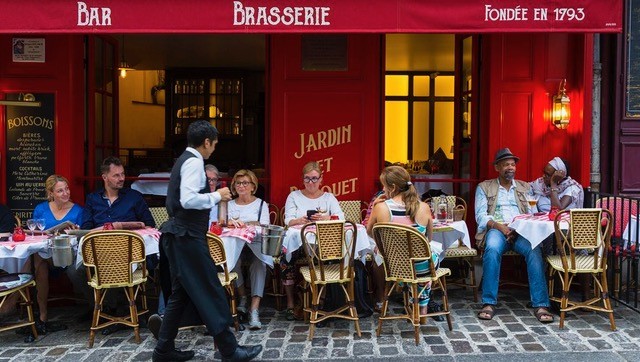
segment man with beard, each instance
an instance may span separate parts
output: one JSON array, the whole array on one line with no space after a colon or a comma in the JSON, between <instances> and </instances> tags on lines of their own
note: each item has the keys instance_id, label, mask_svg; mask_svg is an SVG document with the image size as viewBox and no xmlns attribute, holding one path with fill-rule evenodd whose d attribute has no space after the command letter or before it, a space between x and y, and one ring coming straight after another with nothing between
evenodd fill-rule
<instances>
[{"instance_id":1,"label":"man with beard","mask_svg":"<svg viewBox=\"0 0 640 362\"><path fill-rule=\"evenodd\" d=\"M87 196L86 203L84 207L81 228L84 229L91 229L102 226L108 222L118 222L139 221L143 222L147 226L155 227L155 222L141 193L129 188L124 188L125 174L124 168L120 160L115 157L108 157L103 162L101 166L101 173L104 183L104 189L92 193Z\"/></svg>"},{"instance_id":2,"label":"man with beard","mask_svg":"<svg viewBox=\"0 0 640 362\"><path fill-rule=\"evenodd\" d=\"M482 300L483 306L478 315L478 319L491 320L495 314L496 309L501 260L503 254L508 250L512 250L524 256L527 266L528 278L530 290L531 301L536 318L543 323L553 322L553 318L548 309L550 305L544 272L544 265L540 245L532 250L530 242L507 226L516 215L528 213L529 208L525 195L530 193L530 185L526 182L515 179L516 165L519 160L507 147L497 151L494 161L495 169L498 173L498 178L485 181L479 184L476 190L475 201L475 213L478 230L475 240L485 240L483 259Z\"/></svg>"}]
</instances>

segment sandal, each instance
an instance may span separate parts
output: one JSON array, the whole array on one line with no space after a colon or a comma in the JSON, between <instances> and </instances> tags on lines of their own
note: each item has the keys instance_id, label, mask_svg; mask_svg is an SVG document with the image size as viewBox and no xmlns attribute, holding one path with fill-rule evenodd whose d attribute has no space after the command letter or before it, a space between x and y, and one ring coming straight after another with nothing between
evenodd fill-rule
<instances>
[{"instance_id":1,"label":"sandal","mask_svg":"<svg viewBox=\"0 0 640 362\"><path fill-rule=\"evenodd\" d=\"M478 311L477 317L482 320L492 320L496 312L496 308L495 305L487 304L485 304L479 312Z\"/></svg>"},{"instance_id":2,"label":"sandal","mask_svg":"<svg viewBox=\"0 0 640 362\"><path fill-rule=\"evenodd\" d=\"M289 308L288 310L287 308L285 315L286 313L286 320L291 321L292 321L296 320L296 316L293 308Z\"/></svg>"},{"instance_id":3,"label":"sandal","mask_svg":"<svg viewBox=\"0 0 640 362\"><path fill-rule=\"evenodd\" d=\"M550 323L554 321L554 317L553 316L548 310L546 307L539 307L535 310L534 314L538 321L542 323Z\"/></svg>"}]
</instances>

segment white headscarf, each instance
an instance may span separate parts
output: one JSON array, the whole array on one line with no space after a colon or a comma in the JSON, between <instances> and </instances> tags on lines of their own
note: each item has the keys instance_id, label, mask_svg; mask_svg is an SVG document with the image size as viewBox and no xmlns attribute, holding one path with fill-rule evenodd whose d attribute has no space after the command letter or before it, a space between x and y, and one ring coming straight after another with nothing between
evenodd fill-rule
<instances>
[{"instance_id":1,"label":"white headscarf","mask_svg":"<svg viewBox=\"0 0 640 362\"><path fill-rule=\"evenodd\" d=\"M552 166L555 170L562 171L566 173L567 171L566 166L560 157L555 157L550 161L547 163Z\"/></svg>"}]
</instances>

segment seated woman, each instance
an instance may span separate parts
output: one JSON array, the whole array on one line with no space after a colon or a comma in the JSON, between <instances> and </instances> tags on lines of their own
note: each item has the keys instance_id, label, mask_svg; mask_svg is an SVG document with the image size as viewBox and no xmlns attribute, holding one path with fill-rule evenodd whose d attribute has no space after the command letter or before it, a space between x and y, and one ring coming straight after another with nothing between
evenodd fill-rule
<instances>
[{"instance_id":1,"label":"seated woman","mask_svg":"<svg viewBox=\"0 0 640 362\"><path fill-rule=\"evenodd\" d=\"M425 233L428 239L431 240L432 232L432 221L430 208L426 203L421 202L415 188L410 181L410 175L403 167L397 166L389 166L384 169L379 177L383 187L385 197L380 197L373 208L371 215L367 224L367 232L371 237L374 224L381 222L393 222L412 226L422 233ZM430 297L430 285L429 284L419 296L420 314L427 314ZM429 262L427 261L416 264L416 271L419 275L429 272ZM432 243L432 251L433 261L437 264L439 251Z\"/></svg>"},{"instance_id":2,"label":"seated woman","mask_svg":"<svg viewBox=\"0 0 640 362\"><path fill-rule=\"evenodd\" d=\"M290 226L301 226L309 222L313 222L323 220L329 220L332 215L337 215L338 219L344 220L344 214L339 205L338 201L334 195L321 189L323 178L323 173L320 165L316 162L309 162L302 168L302 180L304 184L304 189L291 192L288 196L285 204L284 221L285 225ZM295 320L294 305L294 287L296 275L294 266L300 252L300 249L293 254L290 262L287 262L285 257L281 257L281 265L283 277L283 284L285 288L285 293L287 297L287 320ZM308 217L307 210L315 210L320 211Z\"/></svg>"},{"instance_id":3,"label":"seated woman","mask_svg":"<svg viewBox=\"0 0 640 362\"><path fill-rule=\"evenodd\" d=\"M243 169L236 172L231 183L231 190L232 194L237 195L236 199L230 201L228 205L228 223L240 228L246 224L269 224L269 217L268 204L254 195L257 189L258 183L258 179L252 171ZM249 328L252 330L257 330L261 328L258 309L264 292L266 273L266 265L251 250L247 254L251 261L250 268L251 294L251 305L249 311ZM244 279L241 267L241 262L238 261L233 270L239 275L236 284L240 301L238 305L238 310L242 312L247 312L246 308L247 300Z\"/></svg>"},{"instance_id":4,"label":"seated woman","mask_svg":"<svg viewBox=\"0 0 640 362\"><path fill-rule=\"evenodd\" d=\"M62 176L54 174L48 177L45 182L45 187L48 199L48 201L38 204L35 208L33 214L34 219L45 219L45 230L65 222L69 221L76 225L80 224L82 216L82 207L72 202L70 193L68 180ZM48 284L50 261L47 259L42 259L38 254L34 254L35 273L37 296L37 300L40 315L36 322L38 333L44 334L51 332L67 329L64 325L49 323L48 318L47 302L49 291L49 282Z\"/></svg>"},{"instance_id":5,"label":"seated woman","mask_svg":"<svg viewBox=\"0 0 640 362\"><path fill-rule=\"evenodd\" d=\"M530 182L533 194L538 197L537 207L539 211L544 212L550 211L551 207L556 207L561 210L566 209L579 208L583 207L584 193L582 186L576 181L569 176L569 167L567 163L559 157L555 157L543 168L543 176L534 181Z\"/></svg>"}]
</instances>

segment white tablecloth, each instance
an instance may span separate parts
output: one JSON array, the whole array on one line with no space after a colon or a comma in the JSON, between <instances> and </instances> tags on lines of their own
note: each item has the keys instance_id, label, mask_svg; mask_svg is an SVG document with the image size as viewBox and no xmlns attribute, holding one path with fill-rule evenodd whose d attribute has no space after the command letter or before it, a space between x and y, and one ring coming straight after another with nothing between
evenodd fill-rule
<instances>
[{"instance_id":1,"label":"white tablecloth","mask_svg":"<svg viewBox=\"0 0 640 362\"><path fill-rule=\"evenodd\" d=\"M624 244L623 248L625 248L626 249L629 242L636 243L637 241L637 234L638 220L636 216L631 214L630 218L629 223L626 225L622 235L623 241L624 239Z\"/></svg>"},{"instance_id":2,"label":"white tablecloth","mask_svg":"<svg viewBox=\"0 0 640 362\"><path fill-rule=\"evenodd\" d=\"M289 227L287 230L282 243L286 251L286 261L291 261L291 254L302 246L301 227ZM367 252L372 252L375 246L373 240L368 237L365 226L360 224L356 224L357 228L355 258L363 258ZM314 236L311 234L308 235L308 241L315 244L315 240L310 240ZM353 232L345 232L346 236L349 237Z\"/></svg>"},{"instance_id":3,"label":"white tablecloth","mask_svg":"<svg viewBox=\"0 0 640 362\"><path fill-rule=\"evenodd\" d=\"M141 235L144 241L145 247L145 254L146 256L158 254L159 252L159 233L153 234L155 235L145 233ZM77 250L76 261L76 268L80 268L83 265L82 248L78 246ZM135 232L137 230L130 230ZM80 244L81 246L82 239Z\"/></svg>"},{"instance_id":4,"label":"white tablecloth","mask_svg":"<svg viewBox=\"0 0 640 362\"><path fill-rule=\"evenodd\" d=\"M519 234L529 241L531 244L532 249L538 246L541 242L554 233L554 221L548 220L548 213L546 213L537 217L532 215L525 218L515 218L509 225L509 227L515 230ZM561 221L560 225L561 229L568 229L570 224L566 221Z\"/></svg>"},{"instance_id":5,"label":"white tablecloth","mask_svg":"<svg viewBox=\"0 0 640 362\"><path fill-rule=\"evenodd\" d=\"M470 248L471 246L470 238L466 222L462 221L455 221L455 222L444 224L434 224L433 229L432 240L430 244L432 247L432 252L436 252L440 254L440 260L444 259L446 249L458 247L458 240L461 239L464 245ZM434 243L439 244L441 250L436 250Z\"/></svg>"},{"instance_id":6,"label":"white tablecloth","mask_svg":"<svg viewBox=\"0 0 640 362\"><path fill-rule=\"evenodd\" d=\"M169 181L170 173L149 173L145 174L141 174L137 177L163 178L167 178L167 180L138 180L132 183L131 188L140 192L143 194L157 195L162 196L166 196Z\"/></svg>"},{"instance_id":7,"label":"white tablecloth","mask_svg":"<svg viewBox=\"0 0 640 362\"><path fill-rule=\"evenodd\" d=\"M252 240L237 234L235 235L220 235L223 242L227 260L228 269L231 270L235 267L241 255L243 249L246 244L249 248L257 258L270 267L273 268L273 256L262 254L261 250L263 246L259 243L254 243Z\"/></svg>"},{"instance_id":8,"label":"white tablecloth","mask_svg":"<svg viewBox=\"0 0 640 362\"><path fill-rule=\"evenodd\" d=\"M420 196L424 193L430 189L439 189L448 195L453 195L453 184L449 182L427 181L425 182L414 182L414 186L419 196ZM410 174L411 178L419 180L422 179L449 179L453 178L453 174Z\"/></svg>"},{"instance_id":9,"label":"white tablecloth","mask_svg":"<svg viewBox=\"0 0 640 362\"><path fill-rule=\"evenodd\" d=\"M10 273L15 273L20 272L31 255L38 253L43 258L50 258L51 256L48 246L47 236L27 236L26 240L22 242L18 242L14 244L10 242L0 242L0 269Z\"/></svg>"}]
</instances>

